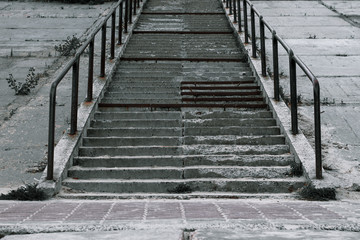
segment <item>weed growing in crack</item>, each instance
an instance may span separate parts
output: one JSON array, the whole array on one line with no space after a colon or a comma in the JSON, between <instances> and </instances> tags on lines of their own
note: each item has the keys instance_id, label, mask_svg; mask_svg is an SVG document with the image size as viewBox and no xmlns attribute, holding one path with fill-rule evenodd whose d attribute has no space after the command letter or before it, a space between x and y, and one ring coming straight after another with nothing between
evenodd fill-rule
<instances>
[{"instance_id":1,"label":"weed growing in crack","mask_svg":"<svg viewBox=\"0 0 360 240\"><path fill-rule=\"evenodd\" d=\"M15 190L10 191L8 194L1 194L0 196L0 200L10 200L29 201L41 201L46 199L46 197L45 193L41 190L37 189L37 185L35 184L27 184L23 186L22 186Z\"/></svg>"},{"instance_id":2,"label":"weed growing in crack","mask_svg":"<svg viewBox=\"0 0 360 240\"><path fill-rule=\"evenodd\" d=\"M77 49L81 46L82 42L81 40L74 35L72 37L68 36L67 39L64 44L60 44L55 46L55 51L59 52L61 56L71 56L75 54Z\"/></svg>"},{"instance_id":3,"label":"weed growing in crack","mask_svg":"<svg viewBox=\"0 0 360 240\"><path fill-rule=\"evenodd\" d=\"M303 169L301 164L294 161L294 163L293 161L290 165L291 169L291 174L292 176L296 176L299 177L303 175Z\"/></svg>"},{"instance_id":4,"label":"weed growing in crack","mask_svg":"<svg viewBox=\"0 0 360 240\"><path fill-rule=\"evenodd\" d=\"M15 90L15 95L27 95L29 94L31 89L34 88L38 83L39 77L40 76L35 74L35 68L33 67L32 66L29 70L29 72L26 77L25 82L17 82L14 78L12 74L9 74L9 77L7 78L6 79L8 83L10 88Z\"/></svg>"},{"instance_id":5,"label":"weed growing in crack","mask_svg":"<svg viewBox=\"0 0 360 240\"><path fill-rule=\"evenodd\" d=\"M301 189L299 193L301 197L302 198L306 200L315 201L323 201L336 200L336 192L334 188L329 188L315 189L314 186L310 185Z\"/></svg>"}]
</instances>

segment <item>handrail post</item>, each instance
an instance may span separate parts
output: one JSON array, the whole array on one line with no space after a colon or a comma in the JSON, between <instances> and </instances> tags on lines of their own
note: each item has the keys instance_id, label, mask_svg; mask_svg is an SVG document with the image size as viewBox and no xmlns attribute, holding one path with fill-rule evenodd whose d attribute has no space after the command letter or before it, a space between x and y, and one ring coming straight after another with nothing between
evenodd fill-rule
<instances>
[{"instance_id":1,"label":"handrail post","mask_svg":"<svg viewBox=\"0 0 360 240\"><path fill-rule=\"evenodd\" d=\"M274 97L276 101L280 101L279 81L279 72L278 47L278 41L276 37L276 32L275 29L272 33L272 39L273 57L273 69L274 87Z\"/></svg>"},{"instance_id":2,"label":"handrail post","mask_svg":"<svg viewBox=\"0 0 360 240\"><path fill-rule=\"evenodd\" d=\"M229 15L232 15L233 13L232 4L232 0L229 0Z\"/></svg>"},{"instance_id":3,"label":"handrail post","mask_svg":"<svg viewBox=\"0 0 360 240\"><path fill-rule=\"evenodd\" d=\"M320 88L318 80L315 78L313 82L314 96L314 111L315 131L315 146L316 166L316 178L318 179L322 179L322 166L321 145L321 119L320 112L321 114L320 107Z\"/></svg>"},{"instance_id":4,"label":"handrail post","mask_svg":"<svg viewBox=\"0 0 360 240\"><path fill-rule=\"evenodd\" d=\"M123 2L121 2L119 6L119 16L118 21L119 19L118 35L118 40L117 44L120 45L122 44L122 39L123 23Z\"/></svg>"},{"instance_id":5,"label":"handrail post","mask_svg":"<svg viewBox=\"0 0 360 240\"><path fill-rule=\"evenodd\" d=\"M262 74L265 78L266 74L267 76L266 71L266 57L265 40L265 26L263 20L263 16L260 16L260 34L261 52L261 60Z\"/></svg>"},{"instance_id":6,"label":"handrail post","mask_svg":"<svg viewBox=\"0 0 360 240\"><path fill-rule=\"evenodd\" d=\"M243 13L244 17L244 25L245 39L245 43L249 43L248 30L248 26L247 11L247 4L246 0L243 0L243 9L244 15Z\"/></svg>"},{"instance_id":7,"label":"handrail post","mask_svg":"<svg viewBox=\"0 0 360 240\"><path fill-rule=\"evenodd\" d=\"M111 46L110 55L110 59L114 59L115 57L115 28L116 16L116 12L115 10L112 14L111 21Z\"/></svg>"},{"instance_id":8,"label":"handrail post","mask_svg":"<svg viewBox=\"0 0 360 240\"><path fill-rule=\"evenodd\" d=\"M100 77L105 77L105 61L106 55L105 57L106 51L106 21L102 27L102 32L101 49L101 66Z\"/></svg>"},{"instance_id":9,"label":"handrail post","mask_svg":"<svg viewBox=\"0 0 360 240\"><path fill-rule=\"evenodd\" d=\"M133 3L132 5L133 0L129 0L129 23L132 24L132 7Z\"/></svg>"},{"instance_id":10,"label":"handrail post","mask_svg":"<svg viewBox=\"0 0 360 240\"><path fill-rule=\"evenodd\" d=\"M125 25L124 28L125 28L124 32L127 33L128 33L128 7L129 9L128 4L129 6L128 1L130 0L125 0L125 10L124 25Z\"/></svg>"},{"instance_id":11,"label":"handrail post","mask_svg":"<svg viewBox=\"0 0 360 240\"><path fill-rule=\"evenodd\" d=\"M290 49L289 54L289 58L290 78L290 92L291 98L290 102L291 106L291 120L292 132L294 135L298 134L298 123L297 104L297 95L296 76L296 63L294 59L294 54L292 50L293 49Z\"/></svg>"},{"instance_id":12,"label":"handrail post","mask_svg":"<svg viewBox=\"0 0 360 240\"><path fill-rule=\"evenodd\" d=\"M47 175L46 179L49 180L53 180L54 162L54 158L55 138L55 122L56 102L56 85L52 84L50 91L49 112L49 119L48 140L48 152L47 171Z\"/></svg>"},{"instance_id":13,"label":"handrail post","mask_svg":"<svg viewBox=\"0 0 360 240\"><path fill-rule=\"evenodd\" d=\"M74 63L72 67L72 88L71 107L71 118L70 135L72 135L76 134L77 130L77 119L78 113L77 115L78 101L78 96L79 76L79 70L80 56L79 56Z\"/></svg>"},{"instance_id":14,"label":"handrail post","mask_svg":"<svg viewBox=\"0 0 360 240\"><path fill-rule=\"evenodd\" d=\"M226 0L226 8L229 8L229 1L231 0Z\"/></svg>"},{"instance_id":15,"label":"handrail post","mask_svg":"<svg viewBox=\"0 0 360 240\"><path fill-rule=\"evenodd\" d=\"M256 41L255 24L255 13L253 7L253 5L251 5L251 33L252 49L252 57L255 58L257 57L256 50Z\"/></svg>"},{"instance_id":16,"label":"handrail post","mask_svg":"<svg viewBox=\"0 0 360 240\"><path fill-rule=\"evenodd\" d=\"M234 20L234 21L232 22L237 23L237 13L236 4L236 0L232 0L235 2L233 2L233 6Z\"/></svg>"},{"instance_id":17,"label":"handrail post","mask_svg":"<svg viewBox=\"0 0 360 240\"><path fill-rule=\"evenodd\" d=\"M89 45L89 57L88 74L88 81L87 96L86 100L87 102L91 102L93 98L93 75L94 57L94 40L93 38Z\"/></svg>"},{"instance_id":18,"label":"handrail post","mask_svg":"<svg viewBox=\"0 0 360 240\"><path fill-rule=\"evenodd\" d=\"M136 5L136 0L132 0L134 1L133 12L134 17L136 14L136 7L137 3Z\"/></svg>"},{"instance_id":19,"label":"handrail post","mask_svg":"<svg viewBox=\"0 0 360 240\"><path fill-rule=\"evenodd\" d=\"M238 31L241 32L242 32L241 19L241 13L240 0L237 0L237 5L238 9L237 14L238 12Z\"/></svg>"}]
</instances>

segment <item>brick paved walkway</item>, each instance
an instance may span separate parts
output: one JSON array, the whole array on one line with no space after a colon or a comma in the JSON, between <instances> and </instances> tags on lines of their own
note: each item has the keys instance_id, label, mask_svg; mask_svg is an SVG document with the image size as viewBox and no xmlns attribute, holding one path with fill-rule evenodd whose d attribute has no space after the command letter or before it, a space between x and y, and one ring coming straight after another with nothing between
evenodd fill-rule
<instances>
[{"instance_id":1,"label":"brick paved walkway","mask_svg":"<svg viewBox=\"0 0 360 240\"><path fill-rule=\"evenodd\" d=\"M327 202L294 201L284 200L198 200L104 200L100 201L56 200L41 202L26 202L4 201L0 202L0 231L19 231L20 228L30 232L58 231L59 229L76 230L81 226L81 230L89 229L130 229L158 227L164 225L186 227L221 225L234 226L252 230L254 226L265 229L327 229L353 231L360 231L360 202L345 201Z\"/></svg>"}]
</instances>

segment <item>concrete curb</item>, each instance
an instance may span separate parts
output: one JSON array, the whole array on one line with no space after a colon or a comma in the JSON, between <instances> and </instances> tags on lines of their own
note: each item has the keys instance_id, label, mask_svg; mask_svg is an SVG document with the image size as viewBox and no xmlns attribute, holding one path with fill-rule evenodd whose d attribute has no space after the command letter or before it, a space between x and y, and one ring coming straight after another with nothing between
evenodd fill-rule
<instances>
[{"instance_id":1,"label":"concrete curb","mask_svg":"<svg viewBox=\"0 0 360 240\"><path fill-rule=\"evenodd\" d=\"M138 15L133 16L133 24L129 25L128 34L123 34L123 44L114 50L116 55L115 60L106 66L106 78L94 78L93 93L93 101L89 103L83 101L78 109L78 131L76 135L72 136L64 134L57 144L54 151L54 180L46 180L47 168L44 171L37 188L45 192L46 196L50 198L59 192L61 188L63 179L66 178L68 169L72 164L74 155L76 154L85 130L89 127L91 118L97 109L97 105L103 97L107 86L115 73L117 65L132 35L132 32L141 14L143 8L147 1L146 0L141 3ZM97 27L96 24L93 29Z\"/></svg>"},{"instance_id":2,"label":"concrete curb","mask_svg":"<svg viewBox=\"0 0 360 240\"><path fill-rule=\"evenodd\" d=\"M233 22L233 15L229 15L229 9L226 9L226 4L219 0L222 4L227 17L230 24L233 29L235 35L244 47L244 49L247 53L250 65L259 81L261 89L266 94L264 94L266 101L274 115L278 125L280 126L281 131L285 136L286 142L289 144L291 153L295 155L295 161L302 164L304 175L308 181L310 186L314 187L317 190L324 190L335 187L332 183L332 176L323 171L323 179L320 180L316 179L315 166L315 152L309 142L301 131L296 135L291 134L291 112L283 100L278 102L274 100L274 88L272 79L269 77L263 77L261 73L261 59L251 57L251 53L252 49L251 44L245 44L245 33L238 33L238 24Z\"/></svg>"}]
</instances>

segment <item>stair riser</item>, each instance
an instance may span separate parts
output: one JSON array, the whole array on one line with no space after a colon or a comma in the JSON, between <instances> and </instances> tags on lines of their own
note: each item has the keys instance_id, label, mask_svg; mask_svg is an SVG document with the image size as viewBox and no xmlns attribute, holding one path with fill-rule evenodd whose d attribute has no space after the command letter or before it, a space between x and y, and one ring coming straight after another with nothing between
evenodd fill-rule
<instances>
[{"instance_id":1,"label":"stair riser","mask_svg":"<svg viewBox=\"0 0 360 240\"><path fill-rule=\"evenodd\" d=\"M304 186L304 182L299 182L283 181L279 182L263 181L237 181L195 181L187 182L191 189L195 191L199 191L212 192L216 191L225 192L260 193L288 193ZM64 185L71 188L88 192L97 192L120 193L132 193L136 192L151 193L168 193L175 189L179 186L180 183L172 182L127 182L122 183L112 182L100 183L102 182L84 183L76 183L64 182Z\"/></svg>"},{"instance_id":2,"label":"stair riser","mask_svg":"<svg viewBox=\"0 0 360 240\"><path fill-rule=\"evenodd\" d=\"M184 127L194 127L198 126L205 127L215 127L236 126L264 126L262 127L271 126L276 126L276 122L275 119L232 119L221 118L217 119L213 119L201 120L197 119L193 120L185 120L184 123Z\"/></svg>"},{"instance_id":3,"label":"stair riser","mask_svg":"<svg viewBox=\"0 0 360 240\"><path fill-rule=\"evenodd\" d=\"M164 120L154 120L150 121L144 120L122 120L124 121L118 120L114 120L112 121L94 121L91 123L91 127L96 128L114 128L141 127L181 127L182 125L181 121L171 120L166 121Z\"/></svg>"},{"instance_id":4,"label":"stair riser","mask_svg":"<svg viewBox=\"0 0 360 240\"><path fill-rule=\"evenodd\" d=\"M279 135L281 131L277 128L249 128L244 127L242 128L233 127L213 128L204 128L200 127L196 128L189 128L189 127L185 129L185 135L188 136L206 136L227 135L236 135L240 136L253 135L259 136L260 135Z\"/></svg>"},{"instance_id":5,"label":"stair riser","mask_svg":"<svg viewBox=\"0 0 360 240\"><path fill-rule=\"evenodd\" d=\"M141 137L162 136L182 136L182 129L178 128L173 128L155 129L151 128L137 129L123 128L125 129L88 129L87 134L87 136L92 137Z\"/></svg>"},{"instance_id":6,"label":"stair riser","mask_svg":"<svg viewBox=\"0 0 360 240\"><path fill-rule=\"evenodd\" d=\"M121 112L107 113L102 112L102 113L99 112L95 114L95 119L97 120L101 120L126 119L145 119L149 120L162 119L181 119L181 113L171 112L161 112L157 113L153 112L140 112L138 113L134 112L130 113L126 112L119 113Z\"/></svg>"},{"instance_id":7,"label":"stair riser","mask_svg":"<svg viewBox=\"0 0 360 240\"><path fill-rule=\"evenodd\" d=\"M149 147L139 146L135 148L104 147L90 148L92 147L86 148L81 147L79 150L79 156L88 156L92 157L103 156L163 156L190 155L222 155L226 154L249 155L253 154L256 155L266 154L271 155L284 154L289 152L288 147L279 145L278 147L270 147L266 148L257 146L221 146L223 147L208 145L199 145L199 147L172 147L150 146Z\"/></svg>"},{"instance_id":8,"label":"stair riser","mask_svg":"<svg viewBox=\"0 0 360 240\"><path fill-rule=\"evenodd\" d=\"M126 170L118 170L114 169L110 170L93 170L93 171L84 169L82 170L69 170L68 174L69 178L82 179L130 179L134 180L139 179L184 179L207 178L228 178L226 179L237 178L285 178L290 174L290 168L286 169L268 168L255 168L233 169L218 169L200 168L198 169L158 169L160 170L154 169L134 170L130 169Z\"/></svg>"},{"instance_id":9,"label":"stair riser","mask_svg":"<svg viewBox=\"0 0 360 240\"><path fill-rule=\"evenodd\" d=\"M88 146L86 147L95 146L110 146L108 147L115 146L179 146L182 144L181 141L182 140L177 137L173 138L157 138L155 139L151 137L147 138L125 138L121 139L117 138L116 139L112 138L104 139L103 138L97 139L91 139L87 138L83 139L83 146Z\"/></svg>"},{"instance_id":10,"label":"stair riser","mask_svg":"<svg viewBox=\"0 0 360 240\"><path fill-rule=\"evenodd\" d=\"M234 137L233 139L222 139L218 137L214 137L214 139L207 138L201 137L185 137L184 142L185 145L201 144L216 145L266 145L281 144L285 144L285 140L283 136L275 136L273 137L269 136L259 136L261 137L245 138L238 138Z\"/></svg>"},{"instance_id":11,"label":"stair riser","mask_svg":"<svg viewBox=\"0 0 360 240\"><path fill-rule=\"evenodd\" d=\"M166 166L176 167L189 166L262 166L287 166L295 159L290 155L271 156L267 155L263 156L240 156L242 155L234 157L228 156L227 157L213 156L196 156L176 157L178 156L164 158L152 157L120 158L75 158L75 164L84 167L135 167Z\"/></svg>"}]
</instances>

